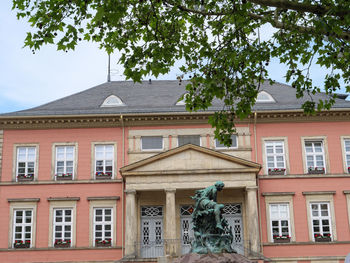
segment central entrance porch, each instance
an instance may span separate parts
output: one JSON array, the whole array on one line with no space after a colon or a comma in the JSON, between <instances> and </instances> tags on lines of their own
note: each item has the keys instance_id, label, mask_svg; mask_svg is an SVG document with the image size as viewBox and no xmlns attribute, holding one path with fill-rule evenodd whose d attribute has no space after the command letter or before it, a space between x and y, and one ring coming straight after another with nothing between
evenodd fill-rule
<instances>
[{"instance_id":1,"label":"central entrance porch","mask_svg":"<svg viewBox=\"0 0 350 263\"><path fill-rule=\"evenodd\" d=\"M165 197L165 192L140 192L138 195L138 204L139 224L140 228L138 232L136 245L136 254L142 258L155 258L164 256L167 248L173 246L177 255L189 253L191 248L191 243L194 237L192 219L192 214L194 207L190 196L193 195L195 190L178 190L175 194L176 239L165 239L164 234L166 231L164 224L166 219L164 215L166 210ZM226 189L218 195L218 202L225 204L223 211L223 215L227 220L232 228L234 239L232 246L239 254L244 254L244 247L248 245L243 242L248 239L245 235L243 226L246 219L246 214L242 211L245 204L244 192L243 189Z\"/></svg>"},{"instance_id":2,"label":"central entrance porch","mask_svg":"<svg viewBox=\"0 0 350 263\"><path fill-rule=\"evenodd\" d=\"M185 145L127 166L121 169L122 174L125 180L126 205L125 232L125 257L155 258L167 255L178 256L189 252L193 235L191 215L193 211L194 202L191 198L197 190L213 185L219 179L225 183L224 190L218 193L218 202L224 204L223 215L228 221L232 229L234 236L233 248L239 253L248 256L249 251L259 252L259 235L258 224L256 175L260 168L258 164L232 156L194 145Z\"/></svg>"}]
</instances>

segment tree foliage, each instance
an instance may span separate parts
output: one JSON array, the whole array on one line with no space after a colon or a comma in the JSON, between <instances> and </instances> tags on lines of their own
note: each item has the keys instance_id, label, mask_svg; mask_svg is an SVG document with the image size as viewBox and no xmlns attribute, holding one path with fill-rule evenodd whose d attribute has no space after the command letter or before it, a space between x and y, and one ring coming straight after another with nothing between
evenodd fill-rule
<instances>
[{"instance_id":1,"label":"tree foliage","mask_svg":"<svg viewBox=\"0 0 350 263\"><path fill-rule=\"evenodd\" d=\"M229 140L229 135L234 129L234 118L246 118L251 112L262 82L269 79L267 67L272 58L276 58L287 66L286 79L296 90L297 97L320 92L320 88L313 84L310 74L310 66L315 63L329 69L324 76L324 91L329 95L329 99L324 101L307 101L303 106L304 110L310 113L324 108L329 109L334 101L335 93L340 87L340 78L346 84L346 91L350 91L350 47L350 1L346 0L13 0L13 8L17 11L17 18L26 18L34 30L28 33L24 43L34 51L46 44L55 44L59 50L67 51L74 48L83 39L96 42L109 53L119 50L122 55L120 61L125 67L125 77L138 81L149 74L156 75L168 73L176 61L185 61L180 69L190 81L186 88L189 95L185 97L187 110L194 111L208 108L215 97L221 99L225 105L221 111L214 114L209 121L217 128L216 135L227 144ZM264 40L259 37L259 28L267 24L276 29L271 39Z\"/></svg>"}]
</instances>

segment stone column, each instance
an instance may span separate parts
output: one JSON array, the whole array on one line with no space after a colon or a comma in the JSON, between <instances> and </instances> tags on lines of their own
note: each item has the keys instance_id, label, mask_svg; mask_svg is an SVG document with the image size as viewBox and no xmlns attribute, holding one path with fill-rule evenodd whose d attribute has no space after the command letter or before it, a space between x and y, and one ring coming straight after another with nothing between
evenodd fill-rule
<instances>
[{"instance_id":1,"label":"stone column","mask_svg":"<svg viewBox=\"0 0 350 263\"><path fill-rule=\"evenodd\" d=\"M164 236L166 240L166 255L172 255L170 256L176 255L176 224L177 226L176 217L175 198L175 194L176 190L174 189L165 189L166 197L166 204L165 225L165 232Z\"/></svg>"},{"instance_id":2,"label":"stone column","mask_svg":"<svg viewBox=\"0 0 350 263\"><path fill-rule=\"evenodd\" d=\"M125 256L128 257L136 257L135 243L137 240L137 209L136 194L136 190L125 190L126 195L125 220Z\"/></svg>"},{"instance_id":3,"label":"stone column","mask_svg":"<svg viewBox=\"0 0 350 263\"><path fill-rule=\"evenodd\" d=\"M247 196L247 200L246 204L248 227L247 232L248 230L248 245L251 251L256 252L260 252L259 246L260 240L259 232L258 215L257 194L257 187L248 187L246 188Z\"/></svg>"}]
</instances>

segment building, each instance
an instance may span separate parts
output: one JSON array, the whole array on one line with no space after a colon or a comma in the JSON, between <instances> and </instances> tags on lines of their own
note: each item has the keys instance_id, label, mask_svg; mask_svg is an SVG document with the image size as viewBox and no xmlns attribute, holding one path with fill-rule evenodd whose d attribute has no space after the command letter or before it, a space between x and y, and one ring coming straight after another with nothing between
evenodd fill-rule
<instances>
[{"instance_id":1,"label":"building","mask_svg":"<svg viewBox=\"0 0 350 263\"><path fill-rule=\"evenodd\" d=\"M343 262L350 249L350 103L340 94L333 109L310 116L304 115L300 108L303 100L295 98L295 89L282 84L263 84L253 113L248 119L236 121L237 132L232 137L233 145L228 149L215 140L211 126L206 122L213 111L222 109L218 100L207 112L188 113L179 98L184 94L184 86L175 81L153 81L135 85L131 82L110 82L32 109L0 115L0 175L0 262L114 262L118 260L129 262L153 262L165 255L180 255L189 251L192 235L191 227L192 197L195 190L206 187L221 179L226 186L218 196L218 202L226 204L223 213L233 228L234 236L233 247L241 254L260 261L285 262ZM326 94L317 94L314 99L326 98Z\"/></svg>"}]
</instances>

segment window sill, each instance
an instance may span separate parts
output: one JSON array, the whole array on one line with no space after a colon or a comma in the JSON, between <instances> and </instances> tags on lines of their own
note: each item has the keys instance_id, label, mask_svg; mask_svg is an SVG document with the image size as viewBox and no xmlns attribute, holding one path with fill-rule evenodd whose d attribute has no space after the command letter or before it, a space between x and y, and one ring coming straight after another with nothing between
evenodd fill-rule
<instances>
[{"instance_id":1,"label":"window sill","mask_svg":"<svg viewBox=\"0 0 350 263\"><path fill-rule=\"evenodd\" d=\"M111 244L95 244L96 249L97 248L101 248L102 246L102 248L107 247L111 247Z\"/></svg>"},{"instance_id":2,"label":"window sill","mask_svg":"<svg viewBox=\"0 0 350 263\"><path fill-rule=\"evenodd\" d=\"M98 180L111 180L112 179L112 175L95 175L95 179Z\"/></svg>"},{"instance_id":3,"label":"window sill","mask_svg":"<svg viewBox=\"0 0 350 263\"><path fill-rule=\"evenodd\" d=\"M34 177L25 178L21 177L18 177L17 180L17 182L21 182L19 183L24 182L29 182L34 181Z\"/></svg>"},{"instance_id":4,"label":"window sill","mask_svg":"<svg viewBox=\"0 0 350 263\"><path fill-rule=\"evenodd\" d=\"M64 249L68 248L71 248L71 244L69 243L65 244L56 244L55 243L54 248L66 248Z\"/></svg>"},{"instance_id":5,"label":"window sill","mask_svg":"<svg viewBox=\"0 0 350 263\"><path fill-rule=\"evenodd\" d=\"M283 239L274 239L274 240L275 245L277 242L277 244L284 243L290 243L291 239L290 238L287 238Z\"/></svg>"},{"instance_id":6,"label":"window sill","mask_svg":"<svg viewBox=\"0 0 350 263\"><path fill-rule=\"evenodd\" d=\"M73 177L71 176L56 176L56 181L60 181L73 180Z\"/></svg>"},{"instance_id":7,"label":"window sill","mask_svg":"<svg viewBox=\"0 0 350 263\"><path fill-rule=\"evenodd\" d=\"M285 171L268 171L268 175L285 175Z\"/></svg>"},{"instance_id":8,"label":"window sill","mask_svg":"<svg viewBox=\"0 0 350 263\"><path fill-rule=\"evenodd\" d=\"M331 238L330 237L328 238L319 238L315 239L315 242L317 243L321 243L328 242L326 243L332 242Z\"/></svg>"},{"instance_id":9,"label":"window sill","mask_svg":"<svg viewBox=\"0 0 350 263\"><path fill-rule=\"evenodd\" d=\"M12 248L16 250L19 249L30 249L30 244L22 244L14 246L14 248Z\"/></svg>"},{"instance_id":10,"label":"window sill","mask_svg":"<svg viewBox=\"0 0 350 263\"><path fill-rule=\"evenodd\" d=\"M308 170L308 174L325 174L325 170Z\"/></svg>"}]
</instances>

